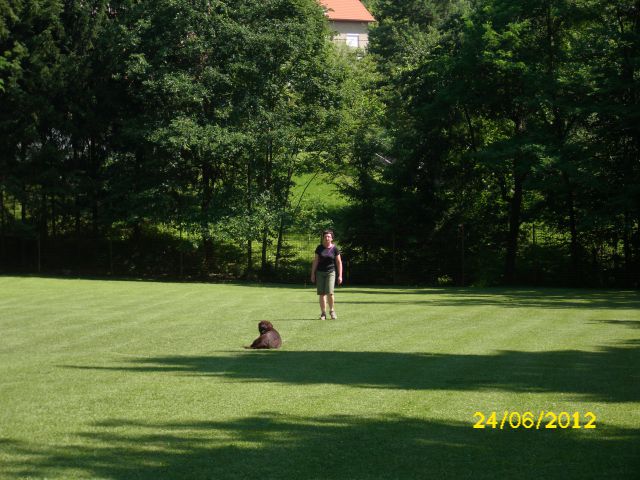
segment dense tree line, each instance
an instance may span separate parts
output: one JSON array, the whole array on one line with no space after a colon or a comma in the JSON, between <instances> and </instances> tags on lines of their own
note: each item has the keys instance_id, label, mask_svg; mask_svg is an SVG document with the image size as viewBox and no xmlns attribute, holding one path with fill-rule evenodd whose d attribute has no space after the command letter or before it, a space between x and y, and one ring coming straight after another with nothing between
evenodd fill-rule
<instances>
[{"instance_id":1,"label":"dense tree line","mask_svg":"<svg viewBox=\"0 0 640 480\"><path fill-rule=\"evenodd\" d=\"M155 253L146 263L162 264L186 254L202 273L220 272L231 263L244 264L238 272L276 268L285 246L282 234L302 219L291 195L292 179L301 172L330 171L352 202L334 222L353 268L365 282L371 272L390 272L389 281L478 283L519 282L638 285L640 266L640 3L636 0L449 0L366 0L378 22L371 28L369 53L347 52L328 43L329 29L317 0L89 0L0 0L0 259L14 266L28 239L66 246L61 266L76 254L100 253L101 266L113 262L113 245L127 243L126 257ZM274 265L267 259L267 248L277 252Z\"/></svg>"},{"instance_id":2,"label":"dense tree line","mask_svg":"<svg viewBox=\"0 0 640 480\"><path fill-rule=\"evenodd\" d=\"M120 239L124 236L144 252L148 229L163 227L197 241L205 274L219 267L214 238L225 237L248 250L248 269L253 268L251 251L255 241L262 249L262 268L266 268L266 244L274 237L282 243L282 230L290 215L289 194L292 176L312 163L321 164L331 155L325 145L341 100L340 85L345 63L330 46L324 13L315 0L239 0L81 1L35 0L2 2L0 29L0 102L0 182L3 242L10 232L52 243L53 239Z\"/></svg>"},{"instance_id":3,"label":"dense tree line","mask_svg":"<svg viewBox=\"0 0 640 480\"><path fill-rule=\"evenodd\" d=\"M378 243L365 249L382 257L392 254L405 266L394 270L411 270L414 278L456 277L460 283L466 280L493 282L541 281L570 284L613 284L638 285L640 264L640 2L628 0L533 0L522 2L503 0L405 0L372 0L368 2L379 22L370 35L370 49L380 77L372 89L387 107L383 123L391 142L385 154L396 162L383 168L374 156L365 155L358 173L364 180L351 192L359 214L353 217L352 231L386 232ZM552 248L542 250L539 233L543 232Z\"/></svg>"}]
</instances>

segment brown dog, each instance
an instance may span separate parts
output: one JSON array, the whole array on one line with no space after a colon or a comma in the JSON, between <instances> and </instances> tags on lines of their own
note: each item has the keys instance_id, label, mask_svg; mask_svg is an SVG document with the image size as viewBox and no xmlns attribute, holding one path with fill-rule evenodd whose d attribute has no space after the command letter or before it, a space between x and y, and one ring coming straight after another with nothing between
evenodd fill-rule
<instances>
[{"instance_id":1,"label":"brown dog","mask_svg":"<svg viewBox=\"0 0 640 480\"><path fill-rule=\"evenodd\" d=\"M275 349L280 348L282 341L280 335L269 321L264 320L259 322L258 327L260 335L250 346L243 348L260 349Z\"/></svg>"}]
</instances>

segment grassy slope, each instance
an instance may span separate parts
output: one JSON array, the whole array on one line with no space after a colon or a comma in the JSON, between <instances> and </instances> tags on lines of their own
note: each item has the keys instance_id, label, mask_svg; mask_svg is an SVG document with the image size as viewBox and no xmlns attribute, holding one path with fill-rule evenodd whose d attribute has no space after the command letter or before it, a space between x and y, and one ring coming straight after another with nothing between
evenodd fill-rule
<instances>
[{"instance_id":1,"label":"grassy slope","mask_svg":"<svg viewBox=\"0 0 640 480\"><path fill-rule=\"evenodd\" d=\"M254 478L259 471L262 478L491 478L502 477L547 478L634 477L640 469L640 298L638 292L549 290L493 290L341 288L337 293L339 321L316 322L315 293L309 288L50 279L0 277L0 478L36 477L63 478ZM597 416L596 430L473 430L473 412L508 411L593 411ZM256 335L258 319L272 320L285 340L283 350L262 352L242 350Z\"/></svg>"},{"instance_id":2,"label":"grassy slope","mask_svg":"<svg viewBox=\"0 0 640 480\"><path fill-rule=\"evenodd\" d=\"M336 186L331 183L330 179L322 175L306 174L294 178L295 185L292 191L292 205L297 205L302 194L302 204L313 204L320 201L326 208L338 208L347 205L348 199L340 194Z\"/></svg>"}]
</instances>

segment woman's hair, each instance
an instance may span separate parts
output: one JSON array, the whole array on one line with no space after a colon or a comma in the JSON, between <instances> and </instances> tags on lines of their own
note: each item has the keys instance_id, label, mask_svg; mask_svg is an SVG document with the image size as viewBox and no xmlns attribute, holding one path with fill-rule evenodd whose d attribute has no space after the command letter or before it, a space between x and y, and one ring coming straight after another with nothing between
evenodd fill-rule
<instances>
[{"instance_id":1,"label":"woman's hair","mask_svg":"<svg viewBox=\"0 0 640 480\"><path fill-rule=\"evenodd\" d=\"M333 237L334 237L334 233L332 229L327 229L322 232L322 237L327 234L331 234L332 236Z\"/></svg>"}]
</instances>

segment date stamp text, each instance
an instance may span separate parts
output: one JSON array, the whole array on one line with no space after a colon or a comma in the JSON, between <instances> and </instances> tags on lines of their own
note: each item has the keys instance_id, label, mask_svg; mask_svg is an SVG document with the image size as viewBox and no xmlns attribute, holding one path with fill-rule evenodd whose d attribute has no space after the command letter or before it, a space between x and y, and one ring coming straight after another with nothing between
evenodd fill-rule
<instances>
[{"instance_id":1,"label":"date stamp text","mask_svg":"<svg viewBox=\"0 0 640 480\"><path fill-rule=\"evenodd\" d=\"M477 411L473 416L476 421L473 426L474 429L482 429L487 428L498 429L516 429L520 428L529 429L596 429L596 416L593 412L587 411L583 413L579 412L569 412L563 411L558 413L551 411L546 411L542 410L536 413L529 411L523 412L506 410L502 413L494 411L485 413Z\"/></svg>"}]
</instances>

